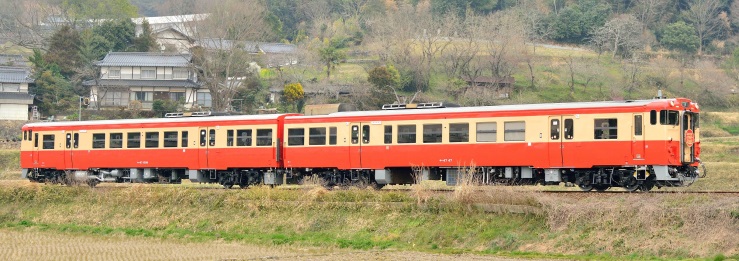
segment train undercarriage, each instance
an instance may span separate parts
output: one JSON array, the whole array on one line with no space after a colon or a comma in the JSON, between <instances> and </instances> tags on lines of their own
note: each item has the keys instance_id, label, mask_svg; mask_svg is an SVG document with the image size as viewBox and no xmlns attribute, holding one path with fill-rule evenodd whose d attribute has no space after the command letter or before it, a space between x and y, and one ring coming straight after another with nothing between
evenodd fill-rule
<instances>
[{"instance_id":1,"label":"train undercarriage","mask_svg":"<svg viewBox=\"0 0 739 261\"><path fill-rule=\"evenodd\" d=\"M285 184L303 184L307 182L328 187L342 186L367 187L381 188L386 185L397 184L415 184L425 180L440 180L451 186L463 184L476 185L555 185L576 186L585 191L604 191L614 187L621 187L627 191L649 191L654 188L689 186L699 177L700 173L697 167L686 165L680 167L658 166L599 167L584 169L542 169L526 167L495 167L449 168L430 167L424 168L391 168L379 170L295 169L238 169L216 170L158 169L100 169L78 170L23 169L23 177L35 182L72 185L83 183L93 187L102 182L129 183L148 183L179 184L184 179L199 183L217 183L226 188L231 188L235 185L244 188L254 185L266 185L273 186Z\"/></svg>"}]
</instances>

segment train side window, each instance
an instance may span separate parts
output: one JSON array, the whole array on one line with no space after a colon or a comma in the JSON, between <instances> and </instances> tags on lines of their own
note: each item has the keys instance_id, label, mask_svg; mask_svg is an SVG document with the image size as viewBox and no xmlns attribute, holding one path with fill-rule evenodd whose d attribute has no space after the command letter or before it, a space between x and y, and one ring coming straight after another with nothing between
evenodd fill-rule
<instances>
[{"instance_id":1,"label":"train side window","mask_svg":"<svg viewBox=\"0 0 739 261\"><path fill-rule=\"evenodd\" d=\"M559 140L560 132L560 128L559 119L552 119L550 123L550 136L552 140Z\"/></svg>"},{"instance_id":2,"label":"train side window","mask_svg":"<svg viewBox=\"0 0 739 261\"><path fill-rule=\"evenodd\" d=\"M438 143L442 142L442 125L440 124L424 124L423 127L423 143Z\"/></svg>"},{"instance_id":3,"label":"train side window","mask_svg":"<svg viewBox=\"0 0 739 261\"><path fill-rule=\"evenodd\" d=\"M71 148L72 144L72 135L71 133L67 133L66 136L66 148Z\"/></svg>"},{"instance_id":4,"label":"train side window","mask_svg":"<svg viewBox=\"0 0 739 261\"><path fill-rule=\"evenodd\" d=\"M504 125L504 141L525 141L525 122L523 121L517 121L515 122L505 122Z\"/></svg>"},{"instance_id":5,"label":"train side window","mask_svg":"<svg viewBox=\"0 0 739 261\"><path fill-rule=\"evenodd\" d=\"M574 123L573 119L565 119L564 122L564 137L569 140L573 139L574 135Z\"/></svg>"},{"instance_id":6,"label":"train side window","mask_svg":"<svg viewBox=\"0 0 739 261\"><path fill-rule=\"evenodd\" d=\"M257 129L256 135L257 137L257 142L256 146L271 146L272 144L272 129Z\"/></svg>"},{"instance_id":7,"label":"train side window","mask_svg":"<svg viewBox=\"0 0 739 261\"><path fill-rule=\"evenodd\" d=\"M214 129L210 129L209 132L209 146L215 146L216 136L216 130Z\"/></svg>"},{"instance_id":8,"label":"train side window","mask_svg":"<svg viewBox=\"0 0 739 261\"><path fill-rule=\"evenodd\" d=\"M352 144L356 144L358 143L359 135L359 129L358 125L352 125L351 136L351 142Z\"/></svg>"},{"instance_id":9,"label":"train side window","mask_svg":"<svg viewBox=\"0 0 739 261\"><path fill-rule=\"evenodd\" d=\"M370 125L363 125L362 128L362 140L363 144L366 144L370 142Z\"/></svg>"},{"instance_id":10,"label":"train side window","mask_svg":"<svg viewBox=\"0 0 739 261\"><path fill-rule=\"evenodd\" d=\"M469 140L469 123L454 123L449 125L449 142L455 143L456 142L468 142Z\"/></svg>"},{"instance_id":11,"label":"train side window","mask_svg":"<svg viewBox=\"0 0 739 261\"><path fill-rule=\"evenodd\" d=\"M329 145L336 145L337 143L337 127L329 127Z\"/></svg>"},{"instance_id":12,"label":"train side window","mask_svg":"<svg viewBox=\"0 0 739 261\"><path fill-rule=\"evenodd\" d=\"M320 128L309 128L309 145L326 145L326 129L327 128L324 127Z\"/></svg>"},{"instance_id":13,"label":"train side window","mask_svg":"<svg viewBox=\"0 0 739 261\"><path fill-rule=\"evenodd\" d=\"M186 148L184 147L188 147L188 131L182 131L181 134L181 147Z\"/></svg>"},{"instance_id":14,"label":"train side window","mask_svg":"<svg viewBox=\"0 0 739 261\"><path fill-rule=\"evenodd\" d=\"M201 147L205 147L206 145L206 139L207 139L206 135L207 131L203 129L203 130L200 131L200 145Z\"/></svg>"},{"instance_id":15,"label":"train side window","mask_svg":"<svg viewBox=\"0 0 739 261\"><path fill-rule=\"evenodd\" d=\"M43 149L54 149L54 143L55 135L51 134L53 135L43 135Z\"/></svg>"},{"instance_id":16,"label":"train side window","mask_svg":"<svg viewBox=\"0 0 739 261\"><path fill-rule=\"evenodd\" d=\"M476 126L476 141L479 142L496 142L497 140L497 122L485 122L481 123L477 123Z\"/></svg>"},{"instance_id":17,"label":"train side window","mask_svg":"<svg viewBox=\"0 0 739 261\"><path fill-rule=\"evenodd\" d=\"M397 141L399 144L404 143L416 143L416 125L398 125Z\"/></svg>"},{"instance_id":18,"label":"train side window","mask_svg":"<svg viewBox=\"0 0 739 261\"><path fill-rule=\"evenodd\" d=\"M146 132L145 135L145 147L148 148L158 148L159 146L159 132Z\"/></svg>"},{"instance_id":19,"label":"train side window","mask_svg":"<svg viewBox=\"0 0 739 261\"><path fill-rule=\"evenodd\" d=\"M78 148L79 144L79 133L74 133L73 136L73 148Z\"/></svg>"},{"instance_id":20,"label":"train side window","mask_svg":"<svg viewBox=\"0 0 739 261\"><path fill-rule=\"evenodd\" d=\"M618 135L617 134L617 119L594 119L594 139L617 139Z\"/></svg>"},{"instance_id":21,"label":"train side window","mask_svg":"<svg viewBox=\"0 0 739 261\"><path fill-rule=\"evenodd\" d=\"M23 140L27 140L28 131L23 131Z\"/></svg>"},{"instance_id":22,"label":"train side window","mask_svg":"<svg viewBox=\"0 0 739 261\"><path fill-rule=\"evenodd\" d=\"M227 146L233 146L234 144L233 139L234 141L234 130L227 130Z\"/></svg>"},{"instance_id":23,"label":"train side window","mask_svg":"<svg viewBox=\"0 0 739 261\"><path fill-rule=\"evenodd\" d=\"M110 136L109 144L109 148L122 148L123 144L123 142L122 133L111 133Z\"/></svg>"},{"instance_id":24,"label":"train side window","mask_svg":"<svg viewBox=\"0 0 739 261\"><path fill-rule=\"evenodd\" d=\"M105 148L105 134L103 133L97 133L92 135L92 148Z\"/></svg>"},{"instance_id":25,"label":"train side window","mask_svg":"<svg viewBox=\"0 0 739 261\"><path fill-rule=\"evenodd\" d=\"M236 134L237 136L237 146L251 146L252 140L252 132L251 128L246 130L237 130Z\"/></svg>"},{"instance_id":26,"label":"train side window","mask_svg":"<svg viewBox=\"0 0 739 261\"><path fill-rule=\"evenodd\" d=\"M384 144L392 144L393 129L392 125L388 125L384 126Z\"/></svg>"},{"instance_id":27,"label":"train side window","mask_svg":"<svg viewBox=\"0 0 739 261\"><path fill-rule=\"evenodd\" d=\"M650 124L652 125L656 125L657 123L657 111L655 110L651 110L650 113Z\"/></svg>"},{"instance_id":28,"label":"train side window","mask_svg":"<svg viewBox=\"0 0 739 261\"><path fill-rule=\"evenodd\" d=\"M300 146L304 145L305 132L305 128L290 128L292 129L288 129L288 145L291 146Z\"/></svg>"},{"instance_id":29,"label":"train side window","mask_svg":"<svg viewBox=\"0 0 739 261\"><path fill-rule=\"evenodd\" d=\"M140 148L141 134L142 133L136 132L134 133L127 133L127 148Z\"/></svg>"},{"instance_id":30,"label":"train side window","mask_svg":"<svg viewBox=\"0 0 739 261\"><path fill-rule=\"evenodd\" d=\"M33 137L33 131L31 130L29 130L29 141L31 140L37 140L38 138L36 135L35 139Z\"/></svg>"},{"instance_id":31,"label":"train side window","mask_svg":"<svg viewBox=\"0 0 739 261\"><path fill-rule=\"evenodd\" d=\"M163 146L166 147L177 147L178 139L178 133L175 131L171 131L173 132L165 132L163 133L164 139Z\"/></svg>"},{"instance_id":32,"label":"train side window","mask_svg":"<svg viewBox=\"0 0 739 261\"><path fill-rule=\"evenodd\" d=\"M634 135L637 136L641 136L643 132L643 122L642 115L635 115L634 118Z\"/></svg>"},{"instance_id":33,"label":"train side window","mask_svg":"<svg viewBox=\"0 0 739 261\"><path fill-rule=\"evenodd\" d=\"M39 146L38 142L39 144L38 139L38 133L36 133L34 137L34 147L38 147Z\"/></svg>"}]
</instances>

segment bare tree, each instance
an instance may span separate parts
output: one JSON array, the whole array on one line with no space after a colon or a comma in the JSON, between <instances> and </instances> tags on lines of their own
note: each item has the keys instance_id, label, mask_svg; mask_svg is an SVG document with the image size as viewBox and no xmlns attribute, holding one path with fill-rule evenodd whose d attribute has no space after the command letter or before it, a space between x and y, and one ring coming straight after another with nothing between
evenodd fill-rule
<instances>
[{"instance_id":1,"label":"bare tree","mask_svg":"<svg viewBox=\"0 0 739 261\"><path fill-rule=\"evenodd\" d=\"M686 12L686 15L696 30L700 41L699 45L698 54L702 54L704 43L706 40L721 32L722 26L721 22L719 18L719 13L721 5L719 0L694 0Z\"/></svg>"},{"instance_id":2,"label":"bare tree","mask_svg":"<svg viewBox=\"0 0 739 261\"><path fill-rule=\"evenodd\" d=\"M635 18L639 20L645 27L651 27L655 23L661 20L667 9L669 2L668 0L636 0L635 5L633 11Z\"/></svg>"},{"instance_id":3,"label":"bare tree","mask_svg":"<svg viewBox=\"0 0 739 261\"><path fill-rule=\"evenodd\" d=\"M624 73L623 78L624 81L623 86L627 93L626 99L632 99L632 93L641 86L640 80L639 78L642 74L640 57L637 55L633 55L627 62L623 64L622 69Z\"/></svg>"},{"instance_id":4,"label":"bare tree","mask_svg":"<svg viewBox=\"0 0 739 261\"><path fill-rule=\"evenodd\" d=\"M54 21L47 19L62 12L57 6L52 5L43 0L7 0L0 9L0 39L6 39L17 45L29 48L35 48L44 49L45 38L58 26Z\"/></svg>"},{"instance_id":5,"label":"bare tree","mask_svg":"<svg viewBox=\"0 0 739 261\"><path fill-rule=\"evenodd\" d=\"M258 41L264 39L269 35L264 16L266 11L260 0L228 0L215 5L211 4L206 7L208 15L207 19L193 22L192 26L197 26L191 30L200 46L193 51L193 58L200 81L209 91L212 99L212 110L221 111L227 110L238 88L242 87L247 77L258 77L253 72L250 64L257 59L252 55L259 50Z\"/></svg>"},{"instance_id":6,"label":"bare tree","mask_svg":"<svg viewBox=\"0 0 739 261\"><path fill-rule=\"evenodd\" d=\"M619 53L629 54L638 48L642 46L643 42L641 38L641 34L643 26L636 18L631 15L625 14L627 15L621 15L608 21L601 27L596 29L591 40L600 49L604 48L610 50L612 53L612 58L615 58L616 54Z\"/></svg>"}]
</instances>

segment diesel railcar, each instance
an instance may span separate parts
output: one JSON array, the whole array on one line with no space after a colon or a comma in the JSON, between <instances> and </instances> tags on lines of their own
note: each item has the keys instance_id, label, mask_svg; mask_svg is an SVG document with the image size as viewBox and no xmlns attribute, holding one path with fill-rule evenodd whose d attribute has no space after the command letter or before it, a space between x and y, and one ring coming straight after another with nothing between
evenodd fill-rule
<instances>
[{"instance_id":1,"label":"diesel railcar","mask_svg":"<svg viewBox=\"0 0 739 261\"><path fill-rule=\"evenodd\" d=\"M226 187L259 184L275 185L298 181L304 177L316 175L330 184L375 184L380 187L389 184L410 184L419 179L441 179L452 185L467 174L481 184L531 184L554 185L563 183L578 186L583 190L605 190L611 187L647 191L656 186L685 186L693 183L699 176L700 153L699 106L687 98L630 101L594 102L443 108L428 103L410 110L398 105L391 110L343 112L313 116L290 114L271 115L52 123L35 123L24 126L21 163L24 177L37 182L49 181L82 180L93 184L103 181L126 182L177 182L186 178L196 182L217 182Z\"/></svg>"}]
</instances>

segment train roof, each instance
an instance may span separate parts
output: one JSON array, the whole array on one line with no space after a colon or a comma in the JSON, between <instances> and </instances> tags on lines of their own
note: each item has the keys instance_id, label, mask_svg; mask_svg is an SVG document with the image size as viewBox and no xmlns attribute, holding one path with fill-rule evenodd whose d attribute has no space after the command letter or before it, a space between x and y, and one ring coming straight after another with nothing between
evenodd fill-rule
<instances>
[{"instance_id":1,"label":"train roof","mask_svg":"<svg viewBox=\"0 0 739 261\"><path fill-rule=\"evenodd\" d=\"M25 124L25 127L55 127L78 126L100 126L107 125L130 124L170 123L206 122L229 121L250 121L271 120L275 120L284 115L291 115L289 114L268 114L264 115L247 115L225 116L190 117L172 118L160 118L138 119L101 120L95 121L75 121L53 122L42 122Z\"/></svg>"},{"instance_id":2,"label":"train roof","mask_svg":"<svg viewBox=\"0 0 739 261\"><path fill-rule=\"evenodd\" d=\"M653 103L662 103L667 104L671 101L676 101L676 99L662 99L658 100L638 100L616 101L583 102L561 103L526 104L510 105L487 106L473 107L462 107L423 109L384 110L368 111L337 112L326 115L316 116L292 116L287 119L304 119L321 117L328 118L378 116L382 116L436 114L471 113L482 112L528 111L538 111L568 109L585 109L608 108L616 108L637 107L646 106Z\"/></svg>"}]
</instances>

